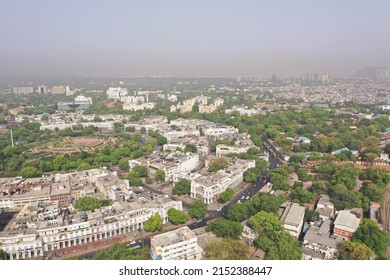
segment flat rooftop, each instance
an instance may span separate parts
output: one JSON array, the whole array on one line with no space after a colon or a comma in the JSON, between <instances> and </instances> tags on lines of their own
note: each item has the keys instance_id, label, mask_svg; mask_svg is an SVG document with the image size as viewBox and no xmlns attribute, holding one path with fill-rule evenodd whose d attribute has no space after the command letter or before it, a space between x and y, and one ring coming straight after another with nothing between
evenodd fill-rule
<instances>
[{"instance_id":1,"label":"flat rooftop","mask_svg":"<svg viewBox=\"0 0 390 280\"><path fill-rule=\"evenodd\" d=\"M300 226L299 225L303 218L305 213L305 208L297 204L293 203L289 203L283 213L281 217L281 219L284 223L285 224L296 226Z\"/></svg>"},{"instance_id":2,"label":"flat rooftop","mask_svg":"<svg viewBox=\"0 0 390 280\"><path fill-rule=\"evenodd\" d=\"M186 226L173 231L154 236L151 240L154 245L157 246L162 246L160 247L168 246L182 242L194 238L196 238L195 234Z\"/></svg>"}]
</instances>

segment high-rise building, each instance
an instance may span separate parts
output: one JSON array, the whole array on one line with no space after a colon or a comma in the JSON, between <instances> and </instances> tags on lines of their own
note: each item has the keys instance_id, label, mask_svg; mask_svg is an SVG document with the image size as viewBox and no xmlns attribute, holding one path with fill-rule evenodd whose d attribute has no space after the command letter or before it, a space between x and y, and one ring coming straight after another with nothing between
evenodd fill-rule
<instances>
[{"instance_id":1,"label":"high-rise building","mask_svg":"<svg viewBox=\"0 0 390 280\"><path fill-rule=\"evenodd\" d=\"M116 99L121 99L121 97L127 96L128 92L126 88L119 88L121 87L116 88L110 87L106 92L108 100L109 99L113 99L118 100Z\"/></svg>"},{"instance_id":2,"label":"high-rise building","mask_svg":"<svg viewBox=\"0 0 390 280\"><path fill-rule=\"evenodd\" d=\"M329 79L329 74L325 74L312 73L308 74L303 74L301 78L303 80L308 81L312 81L327 82Z\"/></svg>"},{"instance_id":3,"label":"high-rise building","mask_svg":"<svg viewBox=\"0 0 390 280\"><path fill-rule=\"evenodd\" d=\"M63 86L53 86L50 91L53 94L65 94L66 92L66 88Z\"/></svg>"},{"instance_id":4,"label":"high-rise building","mask_svg":"<svg viewBox=\"0 0 390 280\"><path fill-rule=\"evenodd\" d=\"M384 67L369 67L364 69L364 77L368 79L377 80L384 79L388 78L388 69Z\"/></svg>"},{"instance_id":5,"label":"high-rise building","mask_svg":"<svg viewBox=\"0 0 390 280\"><path fill-rule=\"evenodd\" d=\"M27 87L13 87L13 93L16 94L29 94L34 92L34 91L33 87L29 86Z\"/></svg>"},{"instance_id":6,"label":"high-rise building","mask_svg":"<svg viewBox=\"0 0 390 280\"><path fill-rule=\"evenodd\" d=\"M47 94L48 92L47 86L45 85L40 85L42 86L38 86L38 93L41 94Z\"/></svg>"}]
</instances>

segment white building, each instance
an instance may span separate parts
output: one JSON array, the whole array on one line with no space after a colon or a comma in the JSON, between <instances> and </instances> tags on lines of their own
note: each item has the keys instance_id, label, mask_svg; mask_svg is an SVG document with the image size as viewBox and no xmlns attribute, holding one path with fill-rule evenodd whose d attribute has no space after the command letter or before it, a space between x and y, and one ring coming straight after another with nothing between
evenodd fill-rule
<instances>
[{"instance_id":1,"label":"white building","mask_svg":"<svg viewBox=\"0 0 390 280\"><path fill-rule=\"evenodd\" d=\"M304 220L305 208L297 204L289 202L286 207L280 218L284 225L284 227L293 237L298 238L302 230Z\"/></svg>"},{"instance_id":2,"label":"white building","mask_svg":"<svg viewBox=\"0 0 390 280\"><path fill-rule=\"evenodd\" d=\"M317 201L317 206L315 210L315 211L319 213L320 218L323 220L332 218L334 213L334 205L330 200L329 196L327 195L321 195L321 196L318 202Z\"/></svg>"},{"instance_id":3,"label":"white building","mask_svg":"<svg viewBox=\"0 0 390 280\"><path fill-rule=\"evenodd\" d=\"M324 220L319 228L315 227L311 227L306 233L304 237L303 243L303 247L314 251L315 252L320 253L323 257L323 259L329 260L337 258L336 257L337 250L338 244L344 239L340 237L330 237L331 229L331 223L332 223L330 219ZM305 259L313 259L313 255L310 251L304 252Z\"/></svg>"},{"instance_id":4,"label":"white building","mask_svg":"<svg viewBox=\"0 0 390 280\"><path fill-rule=\"evenodd\" d=\"M120 100L125 103L144 103L145 101L145 97L146 96L122 96ZM149 101L147 100L146 100L147 103Z\"/></svg>"},{"instance_id":5,"label":"white building","mask_svg":"<svg viewBox=\"0 0 390 280\"><path fill-rule=\"evenodd\" d=\"M80 213L74 213L71 218L63 220L62 215L50 220L39 220L23 222L16 219L11 221L3 232L0 233L0 249L4 250L8 259L23 259L42 256L47 252L58 249L62 249L74 246L87 244L93 242L136 231L143 228L144 222L158 212L163 219L163 223L167 223L167 213L170 207L182 211L182 201L172 201L167 197L156 197L152 200L140 197L138 201L122 204L117 202L112 206L116 209L109 214L98 211L92 212L88 212L88 220L82 220ZM26 220L30 219L35 215L29 215Z\"/></svg>"},{"instance_id":6,"label":"white building","mask_svg":"<svg viewBox=\"0 0 390 280\"><path fill-rule=\"evenodd\" d=\"M197 154L185 153L187 154L175 152L161 158L159 154L154 154L137 159L133 160L129 160L130 171L131 169L138 165L142 165L146 166L151 174L155 174L156 170L163 170L165 173L165 181L172 181L175 175L181 172L190 172L196 168L199 164L199 155Z\"/></svg>"},{"instance_id":7,"label":"white building","mask_svg":"<svg viewBox=\"0 0 390 280\"><path fill-rule=\"evenodd\" d=\"M153 260L189 260L200 259L203 252L202 248L198 245L197 236L186 226L175 230L161 234L153 236L151 239L151 256Z\"/></svg>"},{"instance_id":8,"label":"white building","mask_svg":"<svg viewBox=\"0 0 390 280\"><path fill-rule=\"evenodd\" d=\"M153 109L155 107L155 103L151 102L147 102L149 103L139 103L141 104L135 103L124 103L123 106L123 110L138 111L139 111L147 109Z\"/></svg>"},{"instance_id":9,"label":"white building","mask_svg":"<svg viewBox=\"0 0 390 280\"><path fill-rule=\"evenodd\" d=\"M191 197L197 199L202 199L205 203L209 204L214 202L218 200L220 194L228 188L234 188L243 181L243 175L245 171L256 166L254 160L249 161L247 160L235 159L230 166L223 170L219 170L219 171L215 173L211 173L204 170L198 173L187 174L183 173L177 174L174 177L174 181L177 181L182 178L191 181Z\"/></svg>"},{"instance_id":10,"label":"white building","mask_svg":"<svg viewBox=\"0 0 390 280\"><path fill-rule=\"evenodd\" d=\"M84 95L80 95L75 98L75 102L86 102L90 104L92 104L92 98L90 97L85 97Z\"/></svg>"},{"instance_id":11,"label":"white building","mask_svg":"<svg viewBox=\"0 0 390 280\"><path fill-rule=\"evenodd\" d=\"M230 153L237 153L237 154L241 153L245 153L251 148L252 148L256 147L250 139L242 139L244 140L240 140L236 141L234 146L229 146L222 144L217 145L216 148L216 155L219 156L224 156Z\"/></svg>"},{"instance_id":12,"label":"white building","mask_svg":"<svg viewBox=\"0 0 390 280\"><path fill-rule=\"evenodd\" d=\"M350 239L359 227L361 219L359 218L349 210L341 210L338 214L335 220L334 225L334 236L340 236L344 238Z\"/></svg>"},{"instance_id":13,"label":"white building","mask_svg":"<svg viewBox=\"0 0 390 280\"><path fill-rule=\"evenodd\" d=\"M204 129L204 134L205 136L216 137L218 138L224 136L233 136L238 135L238 129L233 127L225 126L209 126Z\"/></svg>"},{"instance_id":14,"label":"white building","mask_svg":"<svg viewBox=\"0 0 390 280\"><path fill-rule=\"evenodd\" d=\"M127 96L128 92L126 88L122 88L118 87L119 88L110 87L106 92L108 100L109 99L113 99L117 100L121 99L121 97Z\"/></svg>"},{"instance_id":15,"label":"white building","mask_svg":"<svg viewBox=\"0 0 390 280\"><path fill-rule=\"evenodd\" d=\"M27 87L13 87L12 92L15 94L29 94L34 92L34 91L33 87L29 86Z\"/></svg>"}]
</instances>

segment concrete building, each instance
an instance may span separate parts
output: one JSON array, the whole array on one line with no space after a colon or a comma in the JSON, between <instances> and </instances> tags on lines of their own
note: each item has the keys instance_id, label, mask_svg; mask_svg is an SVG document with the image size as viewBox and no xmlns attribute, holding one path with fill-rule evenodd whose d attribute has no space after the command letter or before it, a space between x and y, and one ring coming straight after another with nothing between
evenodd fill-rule
<instances>
[{"instance_id":1,"label":"concrete building","mask_svg":"<svg viewBox=\"0 0 390 280\"><path fill-rule=\"evenodd\" d=\"M144 103L145 101L145 97L146 96L124 96L120 98L121 101L125 103ZM147 100L146 100L147 103L149 101Z\"/></svg>"},{"instance_id":2,"label":"concrete building","mask_svg":"<svg viewBox=\"0 0 390 280\"><path fill-rule=\"evenodd\" d=\"M280 218L284 225L284 227L293 237L298 238L302 230L304 220L305 208L297 204L290 202L288 202L286 207L283 212Z\"/></svg>"},{"instance_id":3,"label":"concrete building","mask_svg":"<svg viewBox=\"0 0 390 280\"><path fill-rule=\"evenodd\" d=\"M122 88L118 87L119 88L110 87L109 88L106 92L107 98L109 99L120 100L122 97L127 96L128 92L126 88Z\"/></svg>"},{"instance_id":4,"label":"concrete building","mask_svg":"<svg viewBox=\"0 0 390 280\"><path fill-rule=\"evenodd\" d=\"M337 249L338 245L344 238L338 236L334 237L330 235L331 231L332 221L329 219L323 221L320 227L311 227L306 233L304 237L303 244L303 248L306 248L306 253L304 250L303 253L306 259L315 259L316 257L307 250L311 250L321 255L323 259L330 260L336 258Z\"/></svg>"},{"instance_id":5,"label":"concrete building","mask_svg":"<svg viewBox=\"0 0 390 280\"><path fill-rule=\"evenodd\" d=\"M90 97L86 97L82 95L78 95L73 102L58 102L58 110L64 111L71 110L84 110L88 108L89 108L90 105L92 105L92 98Z\"/></svg>"},{"instance_id":6,"label":"concrete building","mask_svg":"<svg viewBox=\"0 0 390 280\"><path fill-rule=\"evenodd\" d=\"M151 239L151 256L153 260L195 260L201 258L203 252L202 248L198 245L197 236L186 226L176 230L161 234L153 236Z\"/></svg>"},{"instance_id":7,"label":"concrete building","mask_svg":"<svg viewBox=\"0 0 390 280\"><path fill-rule=\"evenodd\" d=\"M235 127L223 126L219 126L216 125L212 126L208 126L205 128L204 129L204 135L207 136L211 137L220 138L227 136L228 137L233 137L237 135L238 135L238 129L234 128Z\"/></svg>"},{"instance_id":8,"label":"concrete building","mask_svg":"<svg viewBox=\"0 0 390 280\"><path fill-rule=\"evenodd\" d=\"M341 210L338 214L334 223L334 236L340 236L347 239L350 239L354 233L355 233L359 226L361 221L361 219L359 218L354 214L350 211L346 210Z\"/></svg>"},{"instance_id":9,"label":"concrete building","mask_svg":"<svg viewBox=\"0 0 390 280\"><path fill-rule=\"evenodd\" d=\"M66 89L65 86L59 85L61 86L54 86L50 89L50 93L55 94L64 94L66 93Z\"/></svg>"},{"instance_id":10,"label":"concrete building","mask_svg":"<svg viewBox=\"0 0 390 280\"><path fill-rule=\"evenodd\" d=\"M137 111L141 111L147 109L153 109L155 107L155 103L151 102L147 102L149 103L139 103L141 104L135 103L124 103L123 106L123 110Z\"/></svg>"},{"instance_id":11,"label":"concrete building","mask_svg":"<svg viewBox=\"0 0 390 280\"><path fill-rule=\"evenodd\" d=\"M153 175L158 170L163 170L165 173L165 181L173 181L175 175L181 172L190 172L196 168L199 164L199 155L197 154L175 152L167 155L167 156L154 153L154 154L137 159L133 160L129 160L130 171L131 169L138 165L143 165L148 167L149 173Z\"/></svg>"},{"instance_id":12,"label":"concrete building","mask_svg":"<svg viewBox=\"0 0 390 280\"><path fill-rule=\"evenodd\" d=\"M239 140L235 142L234 146L229 146L222 144L217 145L216 148L216 155L219 156L224 156L230 153L237 153L237 154L241 153L245 153L251 148L252 148L256 147L250 139L242 139L244 140Z\"/></svg>"},{"instance_id":13,"label":"concrete building","mask_svg":"<svg viewBox=\"0 0 390 280\"><path fill-rule=\"evenodd\" d=\"M41 94L46 94L48 93L48 89L46 85L40 85L42 86L38 86L38 93Z\"/></svg>"},{"instance_id":14,"label":"concrete building","mask_svg":"<svg viewBox=\"0 0 390 280\"><path fill-rule=\"evenodd\" d=\"M320 199L318 200L317 205L315 211L318 212L321 219L324 220L333 218L334 212L334 205L330 200L329 196L327 195L321 195Z\"/></svg>"},{"instance_id":15,"label":"concrete building","mask_svg":"<svg viewBox=\"0 0 390 280\"><path fill-rule=\"evenodd\" d=\"M15 94L30 94L34 92L34 91L33 87L29 86L25 87L14 87L12 88L12 92Z\"/></svg>"},{"instance_id":16,"label":"concrete building","mask_svg":"<svg viewBox=\"0 0 390 280\"><path fill-rule=\"evenodd\" d=\"M188 174L185 173L175 174L174 181L177 181L182 178L191 181L191 197L197 199L201 199L207 204L212 203L218 200L220 194L228 188L234 188L238 185L243 181L243 175L245 171L251 168L255 167L255 161L236 159L231 158L231 164L226 168L215 173L211 173L207 171L207 168L195 173Z\"/></svg>"},{"instance_id":17,"label":"concrete building","mask_svg":"<svg viewBox=\"0 0 390 280\"><path fill-rule=\"evenodd\" d=\"M167 223L167 213L170 208L174 208L181 211L182 207L181 201L173 201L166 197L160 196L152 198L143 196L134 201L128 202L116 202L106 210L102 208L94 212L87 212L85 216L78 212L71 212L70 210L60 211L59 208L42 213L42 210L47 208L47 202L44 206L38 203L26 205L21 213L11 220L0 234L0 249L4 250L8 259L24 259L41 256L53 250L66 248L79 245L83 245L119 235L133 233L143 228L144 222L158 212L163 219L163 223Z\"/></svg>"}]
</instances>

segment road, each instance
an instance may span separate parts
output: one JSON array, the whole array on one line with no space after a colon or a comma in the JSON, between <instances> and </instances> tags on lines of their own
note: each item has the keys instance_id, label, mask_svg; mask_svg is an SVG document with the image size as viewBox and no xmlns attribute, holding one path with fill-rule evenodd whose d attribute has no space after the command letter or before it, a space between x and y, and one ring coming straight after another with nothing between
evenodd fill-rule
<instances>
[{"instance_id":1,"label":"road","mask_svg":"<svg viewBox=\"0 0 390 280\"><path fill-rule=\"evenodd\" d=\"M384 201L382 211L382 224L383 230L390 234L390 185L389 185L386 191L386 195ZM389 245L387 252L387 256L390 257L390 247Z\"/></svg>"}]
</instances>

